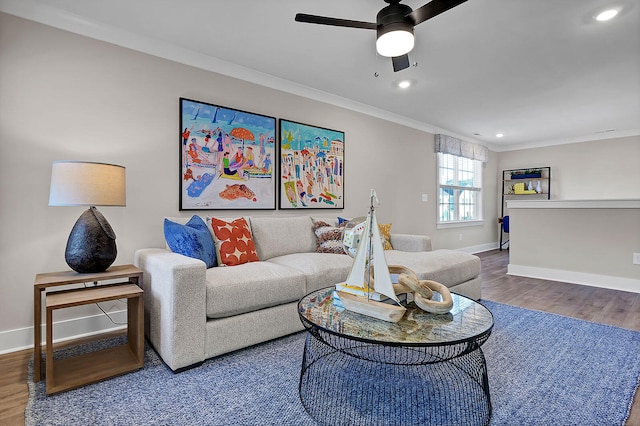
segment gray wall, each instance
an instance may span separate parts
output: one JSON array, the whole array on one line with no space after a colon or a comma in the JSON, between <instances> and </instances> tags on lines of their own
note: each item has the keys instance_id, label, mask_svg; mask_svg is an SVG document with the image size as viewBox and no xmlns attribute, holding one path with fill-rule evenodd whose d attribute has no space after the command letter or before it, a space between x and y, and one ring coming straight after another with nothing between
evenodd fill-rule
<instances>
[{"instance_id":1,"label":"gray wall","mask_svg":"<svg viewBox=\"0 0 640 426\"><path fill-rule=\"evenodd\" d=\"M499 170L551 166L551 198L562 200L599 199L640 199L640 135L622 138L584 142L504 152L500 153L498 162Z\"/></svg>"},{"instance_id":2,"label":"gray wall","mask_svg":"<svg viewBox=\"0 0 640 426\"><path fill-rule=\"evenodd\" d=\"M484 226L450 230L436 230L436 176L432 134L363 114L141 53L4 14L0 15L0 218L0 352L10 339L21 336L8 347L28 346L32 341L25 337L33 322L32 282L36 273L69 269L64 261L64 247L71 228L84 209L80 207L51 207L47 205L52 160L64 159L108 162L127 166L127 206L123 208L100 208L117 233L118 255L117 264L131 263L136 248L163 246L162 218L166 216L192 215L178 210L178 158L179 146L178 97L184 97L344 131L346 135L345 210L328 213L345 216L363 215L367 210L369 189L375 188L381 201L378 221L393 223L392 232L432 235L434 248L456 248L489 245L496 242L496 156L494 152L485 170L488 177L484 203L486 222ZM99 312L89 306L60 312L57 320L78 318ZM259 215L328 214L324 211L262 211L249 213ZM430 195L427 203L420 202L422 193ZM122 310L115 304L106 309Z\"/></svg>"},{"instance_id":3,"label":"gray wall","mask_svg":"<svg viewBox=\"0 0 640 426\"><path fill-rule=\"evenodd\" d=\"M557 275L559 271L565 271L563 281L572 281L570 272L576 272L575 281L586 280L586 277L578 278L582 274L626 278L631 280L614 288L612 282L617 280L593 277L593 282L602 286L630 291L640 292L640 265L632 264L633 253L640 253L640 208L603 208L594 203L595 208L510 208L511 223L510 246L510 273L517 267L525 267L543 279L547 275Z\"/></svg>"},{"instance_id":4,"label":"gray wall","mask_svg":"<svg viewBox=\"0 0 640 426\"><path fill-rule=\"evenodd\" d=\"M505 210L511 217L510 235L510 273L541 278L597 285L629 291L640 292L640 265L632 264L632 254L640 252L640 209L571 208L535 209L518 209ZM499 153L499 169L527 168L545 166L551 166L551 200L605 200L618 199L627 200L640 199L640 136L629 137Z\"/></svg>"}]
</instances>

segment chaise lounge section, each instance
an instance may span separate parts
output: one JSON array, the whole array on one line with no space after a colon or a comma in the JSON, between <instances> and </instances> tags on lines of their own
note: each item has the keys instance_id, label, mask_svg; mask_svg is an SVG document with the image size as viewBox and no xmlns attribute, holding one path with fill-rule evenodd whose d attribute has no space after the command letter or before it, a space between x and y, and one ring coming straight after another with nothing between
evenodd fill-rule
<instances>
[{"instance_id":1,"label":"chaise lounge section","mask_svg":"<svg viewBox=\"0 0 640 426\"><path fill-rule=\"evenodd\" d=\"M138 250L135 254L134 264L144 271L143 280L146 336L167 365L174 371L179 371L216 356L303 330L297 311L297 301L309 292L346 280L353 259L345 254L317 252L318 242L313 223L323 221L331 225L336 219L314 218L309 216L281 217L247 217L259 260L234 266L218 266L207 268L204 261L173 252L167 248L150 248ZM416 272L418 278L437 281L447 286L451 291L476 299L481 298L480 259L471 254L449 250L432 250L430 237L405 234L391 234L392 250L384 251L389 265L404 265ZM203 218L210 228L212 218ZM188 218L172 219L184 223Z\"/></svg>"}]
</instances>

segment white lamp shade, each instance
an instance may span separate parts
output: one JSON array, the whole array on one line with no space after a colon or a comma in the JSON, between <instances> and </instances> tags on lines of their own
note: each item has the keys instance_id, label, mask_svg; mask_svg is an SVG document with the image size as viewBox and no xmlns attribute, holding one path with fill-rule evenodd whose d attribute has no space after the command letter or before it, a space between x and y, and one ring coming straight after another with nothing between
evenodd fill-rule
<instances>
[{"instance_id":1,"label":"white lamp shade","mask_svg":"<svg viewBox=\"0 0 640 426\"><path fill-rule=\"evenodd\" d=\"M390 31L383 34L378 37L376 43L376 49L379 54L386 57L394 57L401 56L411 51L414 46L414 36L411 32L404 30L393 30L395 31Z\"/></svg>"},{"instance_id":2,"label":"white lamp shade","mask_svg":"<svg viewBox=\"0 0 640 426\"><path fill-rule=\"evenodd\" d=\"M101 163L73 161L53 161L49 202L49 206L72 206L76 205L89 206L126 206L126 170L123 166Z\"/></svg>"}]
</instances>

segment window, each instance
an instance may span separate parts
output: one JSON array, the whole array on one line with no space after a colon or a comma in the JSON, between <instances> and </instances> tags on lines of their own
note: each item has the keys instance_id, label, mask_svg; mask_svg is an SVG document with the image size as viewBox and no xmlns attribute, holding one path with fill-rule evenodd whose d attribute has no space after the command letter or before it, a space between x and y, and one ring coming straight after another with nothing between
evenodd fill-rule
<instances>
[{"instance_id":1,"label":"window","mask_svg":"<svg viewBox=\"0 0 640 426\"><path fill-rule=\"evenodd\" d=\"M438 165L438 225L452 225L456 226L476 224L482 220L481 196L482 184L482 162L448 154L437 153Z\"/></svg>"}]
</instances>

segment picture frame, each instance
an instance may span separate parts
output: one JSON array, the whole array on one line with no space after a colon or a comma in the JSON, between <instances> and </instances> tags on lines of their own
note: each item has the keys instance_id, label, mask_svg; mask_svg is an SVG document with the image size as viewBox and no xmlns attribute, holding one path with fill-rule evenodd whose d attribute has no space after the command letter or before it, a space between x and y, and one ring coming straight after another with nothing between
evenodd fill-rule
<instances>
[{"instance_id":1,"label":"picture frame","mask_svg":"<svg viewBox=\"0 0 640 426\"><path fill-rule=\"evenodd\" d=\"M264 115L185 98L179 98L180 132L180 183L179 210L276 210L276 163L276 118Z\"/></svg>"},{"instance_id":2,"label":"picture frame","mask_svg":"<svg viewBox=\"0 0 640 426\"><path fill-rule=\"evenodd\" d=\"M279 119L279 152L278 156L280 161L279 177L279 209L344 209L344 152L345 136L344 132L283 119Z\"/></svg>"}]
</instances>

